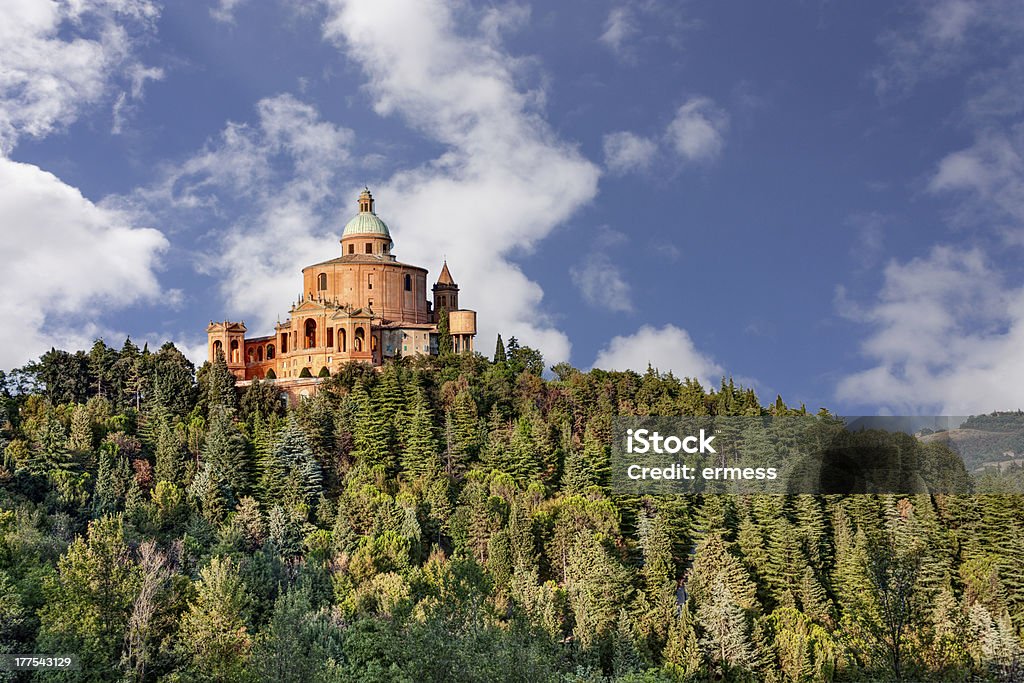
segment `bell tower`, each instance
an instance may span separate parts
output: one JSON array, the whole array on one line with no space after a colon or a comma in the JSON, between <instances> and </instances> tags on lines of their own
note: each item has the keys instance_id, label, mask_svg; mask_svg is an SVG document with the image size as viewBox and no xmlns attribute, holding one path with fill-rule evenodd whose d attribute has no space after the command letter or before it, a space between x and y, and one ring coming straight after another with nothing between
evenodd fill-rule
<instances>
[{"instance_id":1,"label":"bell tower","mask_svg":"<svg viewBox=\"0 0 1024 683\"><path fill-rule=\"evenodd\" d=\"M437 281L433 286L433 308L435 320L439 314L441 309L446 309L449 311L459 310L459 306L458 302L459 288L452 277L445 261Z\"/></svg>"}]
</instances>

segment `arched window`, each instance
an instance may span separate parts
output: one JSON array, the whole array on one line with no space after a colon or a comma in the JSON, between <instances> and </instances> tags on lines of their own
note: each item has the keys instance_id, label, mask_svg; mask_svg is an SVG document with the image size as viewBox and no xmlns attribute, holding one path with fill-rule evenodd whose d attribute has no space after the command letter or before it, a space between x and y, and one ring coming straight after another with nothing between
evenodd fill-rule
<instances>
[{"instance_id":1,"label":"arched window","mask_svg":"<svg viewBox=\"0 0 1024 683\"><path fill-rule=\"evenodd\" d=\"M412 291L412 283L410 274L405 274L404 279L404 287L405 291Z\"/></svg>"},{"instance_id":2,"label":"arched window","mask_svg":"<svg viewBox=\"0 0 1024 683\"><path fill-rule=\"evenodd\" d=\"M322 291L327 289L327 277L326 273L320 273L317 278L317 289Z\"/></svg>"},{"instance_id":3,"label":"arched window","mask_svg":"<svg viewBox=\"0 0 1024 683\"><path fill-rule=\"evenodd\" d=\"M274 359L275 355L275 348L273 344L268 344L266 348L266 360L270 360Z\"/></svg>"},{"instance_id":4,"label":"arched window","mask_svg":"<svg viewBox=\"0 0 1024 683\"><path fill-rule=\"evenodd\" d=\"M354 349L357 353L363 351L364 342L365 338L364 328L360 327L355 330L354 339Z\"/></svg>"},{"instance_id":5,"label":"arched window","mask_svg":"<svg viewBox=\"0 0 1024 683\"><path fill-rule=\"evenodd\" d=\"M223 346L221 340L216 340L213 345L213 359L216 360L217 356L223 353Z\"/></svg>"},{"instance_id":6,"label":"arched window","mask_svg":"<svg viewBox=\"0 0 1024 683\"><path fill-rule=\"evenodd\" d=\"M347 352L347 338L346 331L344 328L340 328L338 332L339 340L339 350L342 352Z\"/></svg>"},{"instance_id":7,"label":"arched window","mask_svg":"<svg viewBox=\"0 0 1024 683\"><path fill-rule=\"evenodd\" d=\"M264 358L264 350L262 346L256 348L256 358L257 362L263 362Z\"/></svg>"},{"instance_id":8,"label":"arched window","mask_svg":"<svg viewBox=\"0 0 1024 683\"><path fill-rule=\"evenodd\" d=\"M307 319L304 324L305 348L315 348L317 344L316 333L316 321L313 319Z\"/></svg>"},{"instance_id":9,"label":"arched window","mask_svg":"<svg viewBox=\"0 0 1024 683\"><path fill-rule=\"evenodd\" d=\"M251 363L255 362L255 351L253 348L249 348L247 352L247 360L250 364Z\"/></svg>"},{"instance_id":10,"label":"arched window","mask_svg":"<svg viewBox=\"0 0 1024 683\"><path fill-rule=\"evenodd\" d=\"M240 362L240 354L239 343L237 339L231 341L230 347L231 353L230 362L235 363Z\"/></svg>"}]
</instances>

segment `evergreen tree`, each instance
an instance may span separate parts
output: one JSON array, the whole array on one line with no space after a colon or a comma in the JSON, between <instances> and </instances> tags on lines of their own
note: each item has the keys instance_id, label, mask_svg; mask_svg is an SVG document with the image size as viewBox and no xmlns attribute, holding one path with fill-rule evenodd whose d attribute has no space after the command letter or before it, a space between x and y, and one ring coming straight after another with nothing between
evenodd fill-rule
<instances>
[{"instance_id":1,"label":"evergreen tree","mask_svg":"<svg viewBox=\"0 0 1024 683\"><path fill-rule=\"evenodd\" d=\"M454 354L454 348L453 339L450 333L449 322L449 317L447 309L442 308L439 315L438 322L438 355L443 358Z\"/></svg>"},{"instance_id":2,"label":"evergreen tree","mask_svg":"<svg viewBox=\"0 0 1024 683\"><path fill-rule=\"evenodd\" d=\"M82 669L100 680L118 680L122 648L131 608L139 586L139 575L124 537L123 523L120 517L106 516L89 524L87 539L77 538L59 560L56 573L45 587L46 602L40 611L40 630L38 645L43 652L68 652L80 656Z\"/></svg>"},{"instance_id":3,"label":"evergreen tree","mask_svg":"<svg viewBox=\"0 0 1024 683\"><path fill-rule=\"evenodd\" d=\"M214 407L211 411L210 423L203 449L202 462L209 470L210 475L217 486L222 490L228 505L232 505L250 490L253 476L253 469L247 449L244 437L233 422L227 410L222 407Z\"/></svg>"},{"instance_id":4,"label":"evergreen tree","mask_svg":"<svg viewBox=\"0 0 1024 683\"><path fill-rule=\"evenodd\" d=\"M249 681L250 658L253 642L246 624L249 605L246 589L235 566L230 559L216 557L200 573L200 578L196 583L196 593L182 617L177 648L179 655L187 662L190 679L200 681Z\"/></svg>"},{"instance_id":5,"label":"evergreen tree","mask_svg":"<svg viewBox=\"0 0 1024 683\"><path fill-rule=\"evenodd\" d=\"M498 334L496 344L495 352L493 358L493 362L496 364L501 363L505 363L507 359L505 346L500 334Z\"/></svg>"},{"instance_id":6,"label":"evergreen tree","mask_svg":"<svg viewBox=\"0 0 1024 683\"><path fill-rule=\"evenodd\" d=\"M414 394L413 401L407 424L407 435L401 458L402 469L410 477L424 477L438 470L437 445L433 430L433 424L426 396L421 389L417 389Z\"/></svg>"}]
</instances>

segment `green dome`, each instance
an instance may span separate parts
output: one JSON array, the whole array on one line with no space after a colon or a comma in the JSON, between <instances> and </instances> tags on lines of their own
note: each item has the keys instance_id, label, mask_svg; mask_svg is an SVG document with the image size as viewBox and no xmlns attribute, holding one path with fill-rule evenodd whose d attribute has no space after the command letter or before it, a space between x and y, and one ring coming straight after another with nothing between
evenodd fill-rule
<instances>
[{"instance_id":1,"label":"green dome","mask_svg":"<svg viewBox=\"0 0 1024 683\"><path fill-rule=\"evenodd\" d=\"M347 223L342 234L342 238L353 236L358 236L369 235L391 239L390 233L386 224L375 214L371 212L360 212Z\"/></svg>"}]
</instances>

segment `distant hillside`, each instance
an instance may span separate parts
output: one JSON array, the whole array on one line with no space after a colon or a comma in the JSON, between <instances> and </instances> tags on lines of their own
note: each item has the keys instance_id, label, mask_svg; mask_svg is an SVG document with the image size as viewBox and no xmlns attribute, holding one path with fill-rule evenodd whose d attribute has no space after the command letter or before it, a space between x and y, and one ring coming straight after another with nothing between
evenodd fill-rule
<instances>
[{"instance_id":1,"label":"distant hillside","mask_svg":"<svg viewBox=\"0 0 1024 683\"><path fill-rule=\"evenodd\" d=\"M1024 418L1016 430L1010 430L1009 420L998 423L999 429L995 428L996 424L990 421L979 421L990 428L985 429L971 428L967 426L973 420L975 425L980 424L976 418L971 418L963 428L923 435L918 437L923 443L944 443L960 455L969 471L975 469L983 463L1006 460L1009 456L1003 455L1009 452L1016 454L1024 453ZM980 416L986 418L991 416Z\"/></svg>"}]
</instances>

